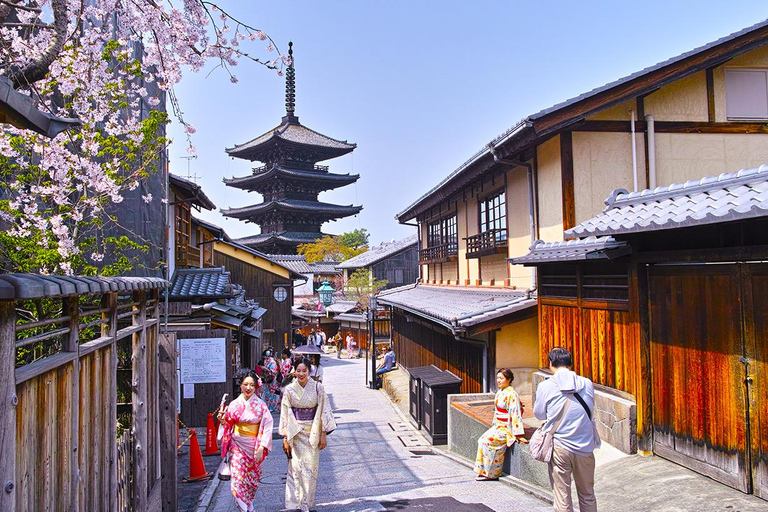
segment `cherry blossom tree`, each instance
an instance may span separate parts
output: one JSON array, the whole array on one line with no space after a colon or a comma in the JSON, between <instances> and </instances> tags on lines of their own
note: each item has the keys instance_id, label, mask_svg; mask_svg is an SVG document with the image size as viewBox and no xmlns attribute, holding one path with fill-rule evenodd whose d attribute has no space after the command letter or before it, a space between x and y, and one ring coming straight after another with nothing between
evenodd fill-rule
<instances>
[{"instance_id":1,"label":"cherry blossom tree","mask_svg":"<svg viewBox=\"0 0 768 512\"><path fill-rule=\"evenodd\" d=\"M31 96L39 109L57 117L78 117L82 125L50 139L32 131L5 126L0 136L0 198L0 216L9 228L0 235L0 258L4 271L79 272L95 273L108 252L143 248L145 241L105 236L105 226L119 221L108 212L111 205L120 203L126 190L135 188L153 172L167 144L164 127L170 118L164 107L167 99L173 117L186 128L188 151L194 152L190 137L196 130L185 118L172 89L186 74L198 72L212 62L237 82L233 69L243 59L282 74L290 59L267 34L230 14L211 1L193 0L0 0L0 72L11 81L15 89ZM124 259L102 271L117 273L131 265ZM146 202L162 200L147 193L143 198Z\"/></svg>"}]
</instances>

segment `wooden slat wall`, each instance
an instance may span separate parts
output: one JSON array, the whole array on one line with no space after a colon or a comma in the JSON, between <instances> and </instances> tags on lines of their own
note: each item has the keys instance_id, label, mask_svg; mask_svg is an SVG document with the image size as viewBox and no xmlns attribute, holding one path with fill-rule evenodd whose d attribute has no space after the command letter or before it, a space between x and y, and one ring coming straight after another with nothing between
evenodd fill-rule
<instances>
[{"instance_id":1,"label":"wooden slat wall","mask_svg":"<svg viewBox=\"0 0 768 512\"><path fill-rule=\"evenodd\" d=\"M483 351L481 347L455 340L454 336L444 331L436 331L415 318L409 323L404 314L395 309L392 313L393 331L393 342L398 363L406 368L411 368L433 364L443 370L448 370L462 378L461 393L478 393L483 391Z\"/></svg>"},{"instance_id":2,"label":"wooden slat wall","mask_svg":"<svg viewBox=\"0 0 768 512\"><path fill-rule=\"evenodd\" d=\"M582 308L572 306L540 304L540 364L544 367L548 366L547 355L550 349L556 346L563 346L572 353L574 361L573 371L587 377L594 382L615 388L637 396L639 383L637 378L640 361L639 341L631 324L629 311Z\"/></svg>"},{"instance_id":3,"label":"wooden slat wall","mask_svg":"<svg viewBox=\"0 0 768 512\"><path fill-rule=\"evenodd\" d=\"M752 380L750 384L750 417L753 491L756 495L768 500L768 265L758 267L751 265L748 283L748 299L745 303L751 305L752 322L748 324L747 354L750 359L749 374Z\"/></svg>"}]
</instances>

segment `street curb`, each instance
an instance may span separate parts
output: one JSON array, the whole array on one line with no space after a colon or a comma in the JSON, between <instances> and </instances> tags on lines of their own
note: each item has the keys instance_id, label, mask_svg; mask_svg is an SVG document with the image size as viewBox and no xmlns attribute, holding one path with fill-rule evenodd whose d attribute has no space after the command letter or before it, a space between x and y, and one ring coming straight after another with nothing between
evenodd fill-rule
<instances>
[{"instance_id":1,"label":"street curb","mask_svg":"<svg viewBox=\"0 0 768 512\"><path fill-rule=\"evenodd\" d=\"M522 491L550 504L553 504L553 494L513 476L506 475L501 477L498 481ZM429 446L431 450L440 455L471 469L474 468L474 464L466 458L454 454L449 451L430 444ZM381 390L377 390L382 393L395 411L403 421L413 426L415 432L426 439L421 430L417 430L409 417L407 417L391 399L389 395Z\"/></svg>"},{"instance_id":2,"label":"street curb","mask_svg":"<svg viewBox=\"0 0 768 512\"><path fill-rule=\"evenodd\" d=\"M224 462L223 459L212 478L206 486L201 495L196 508L196 512L207 512L207 511L221 481L221 480L217 477L223 466Z\"/></svg>"}]
</instances>

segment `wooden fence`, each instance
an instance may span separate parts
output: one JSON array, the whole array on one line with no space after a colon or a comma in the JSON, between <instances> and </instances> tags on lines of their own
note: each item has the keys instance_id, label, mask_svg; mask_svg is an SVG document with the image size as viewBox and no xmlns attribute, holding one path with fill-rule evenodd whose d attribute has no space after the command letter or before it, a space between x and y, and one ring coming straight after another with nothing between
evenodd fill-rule
<instances>
[{"instance_id":1,"label":"wooden fence","mask_svg":"<svg viewBox=\"0 0 768 512\"><path fill-rule=\"evenodd\" d=\"M58 510L79 511L147 511L151 493L161 493L160 476L176 481L175 432L175 403L167 404L168 400L175 401L176 391L161 388L175 384L175 375L161 379L162 353L167 357L175 351L159 333L159 292L168 282L153 278L92 278L24 275L0 275L0 483L0 511ZM118 390L118 351L129 350L132 373L128 389ZM124 430L118 439L118 391L131 403L130 424L120 425ZM175 486L162 486L163 509L176 510Z\"/></svg>"}]
</instances>

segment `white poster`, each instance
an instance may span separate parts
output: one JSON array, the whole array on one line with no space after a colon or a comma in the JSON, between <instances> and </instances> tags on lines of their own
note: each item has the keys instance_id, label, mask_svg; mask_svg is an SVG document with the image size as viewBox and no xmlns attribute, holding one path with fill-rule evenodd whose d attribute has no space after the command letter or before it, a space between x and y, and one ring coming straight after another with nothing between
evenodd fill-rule
<instances>
[{"instance_id":1,"label":"white poster","mask_svg":"<svg viewBox=\"0 0 768 512\"><path fill-rule=\"evenodd\" d=\"M187 399L190 399L195 398L195 385L193 384L188 383L183 385L184 390L183 397L183 398Z\"/></svg>"},{"instance_id":2,"label":"white poster","mask_svg":"<svg viewBox=\"0 0 768 512\"><path fill-rule=\"evenodd\" d=\"M200 339L180 339L180 357L181 361L180 382L184 384L205 383L221 383L226 382L226 338L202 338Z\"/></svg>"}]
</instances>

